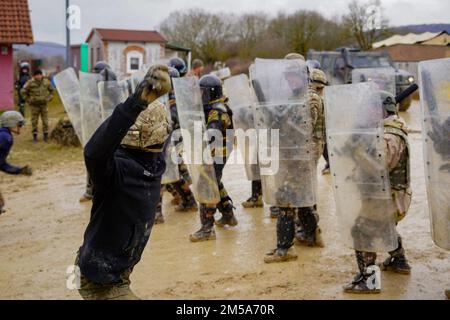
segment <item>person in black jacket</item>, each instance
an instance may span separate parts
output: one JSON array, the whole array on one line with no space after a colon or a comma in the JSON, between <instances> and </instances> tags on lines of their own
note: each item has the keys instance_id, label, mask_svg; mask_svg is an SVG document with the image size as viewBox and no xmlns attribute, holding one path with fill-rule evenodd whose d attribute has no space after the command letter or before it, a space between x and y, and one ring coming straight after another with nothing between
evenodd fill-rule
<instances>
[{"instance_id":1,"label":"person in black jacket","mask_svg":"<svg viewBox=\"0 0 450 320\"><path fill-rule=\"evenodd\" d=\"M139 262L149 237L154 222L156 206L160 196L161 177L165 170L165 164L163 152L164 145L170 133L169 123L165 106L156 99L171 90L171 84L166 66L155 66L150 69L142 83L137 87L136 92L123 103L118 105L111 116L97 130L84 149L85 163L94 187L91 218L84 235L84 241L80 249L75 263L79 268L81 274L79 292L84 299L138 299L131 290L129 277L135 265Z\"/></svg>"},{"instance_id":2,"label":"person in black jacket","mask_svg":"<svg viewBox=\"0 0 450 320\"><path fill-rule=\"evenodd\" d=\"M25 116L25 106L26 102L24 98L21 93L21 91L27 82L31 79L30 72L30 67L28 62L21 62L20 65L20 71L18 79L16 82L16 87L18 95L19 108L19 112L24 116Z\"/></svg>"}]
</instances>

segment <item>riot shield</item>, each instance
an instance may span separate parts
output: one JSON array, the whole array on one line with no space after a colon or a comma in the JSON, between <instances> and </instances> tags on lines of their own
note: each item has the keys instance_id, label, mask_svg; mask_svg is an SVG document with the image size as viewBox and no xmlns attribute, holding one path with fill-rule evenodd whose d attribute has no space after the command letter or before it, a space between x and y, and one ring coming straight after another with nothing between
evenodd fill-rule
<instances>
[{"instance_id":1,"label":"riot shield","mask_svg":"<svg viewBox=\"0 0 450 320\"><path fill-rule=\"evenodd\" d=\"M356 84L356 83L367 82L372 81L378 85L379 90L387 91L396 96L396 82L395 69L391 68L361 68L359 69L354 69L352 72L352 82Z\"/></svg>"},{"instance_id":2,"label":"riot shield","mask_svg":"<svg viewBox=\"0 0 450 320\"><path fill-rule=\"evenodd\" d=\"M316 190L317 180L316 169L317 165L313 158L313 144L312 140L313 128L311 113L306 103L307 99L308 77L306 65L302 60L271 60L257 59L252 70L252 83L258 101L254 114L259 143L258 150L264 201L270 205L280 207L309 207L316 204ZM270 154L271 162L262 161Z\"/></svg>"},{"instance_id":3,"label":"riot shield","mask_svg":"<svg viewBox=\"0 0 450 320\"><path fill-rule=\"evenodd\" d=\"M81 112L80 101L80 86L79 81L75 72L73 68L69 68L55 75L54 79L55 85L59 94L63 104L66 112L78 138L81 143L83 141L82 130Z\"/></svg>"},{"instance_id":4,"label":"riot shield","mask_svg":"<svg viewBox=\"0 0 450 320\"><path fill-rule=\"evenodd\" d=\"M327 138L331 171L333 178L333 187L340 232L346 245L360 251L376 252L381 251L391 251L397 248L397 236L395 228L395 209L391 194L388 169L387 169L384 138L383 113L379 91L377 85L371 82L364 83L326 87L324 97L327 128Z\"/></svg>"},{"instance_id":5,"label":"riot shield","mask_svg":"<svg viewBox=\"0 0 450 320\"><path fill-rule=\"evenodd\" d=\"M432 60L419 63L420 92L423 122L423 139L427 189L428 197L428 202L431 224L432 237L436 245L445 249L450 250L450 138L450 59L444 59Z\"/></svg>"},{"instance_id":6,"label":"riot shield","mask_svg":"<svg viewBox=\"0 0 450 320\"><path fill-rule=\"evenodd\" d=\"M100 74L88 73L80 72L80 94L81 116L82 123L81 124L83 139L83 146L87 143L100 125L102 121L98 83L103 80Z\"/></svg>"},{"instance_id":7,"label":"riot shield","mask_svg":"<svg viewBox=\"0 0 450 320\"><path fill-rule=\"evenodd\" d=\"M195 77L185 77L183 78L174 78L173 82L177 103L177 107L180 125L182 133L185 159L189 173L192 179L192 186L195 197L201 204L217 204L220 200L220 195L217 180L215 173L214 166L204 161L203 155L210 154L209 147L202 137L206 131L206 125L199 84L199 80Z\"/></svg>"},{"instance_id":8,"label":"riot shield","mask_svg":"<svg viewBox=\"0 0 450 320\"><path fill-rule=\"evenodd\" d=\"M244 161L245 169L248 180L253 181L261 179L258 161L257 162L258 143L253 114L256 101L253 90L250 86L249 80L247 76L243 74L241 75L232 77L224 81L224 89L229 101L228 103L233 112L233 121L235 129L241 129L240 135L237 135L239 149Z\"/></svg>"},{"instance_id":9,"label":"riot shield","mask_svg":"<svg viewBox=\"0 0 450 320\"><path fill-rule=\"evenodd\" d=\"M101 108L101 117L102 121L106 120L112 113L117 105L124 102L128 97L129 93L128 88L128 83L125 79L124 81L102 81L98 83L99 97L100 104Z\"/></svg>"}]
</instances>

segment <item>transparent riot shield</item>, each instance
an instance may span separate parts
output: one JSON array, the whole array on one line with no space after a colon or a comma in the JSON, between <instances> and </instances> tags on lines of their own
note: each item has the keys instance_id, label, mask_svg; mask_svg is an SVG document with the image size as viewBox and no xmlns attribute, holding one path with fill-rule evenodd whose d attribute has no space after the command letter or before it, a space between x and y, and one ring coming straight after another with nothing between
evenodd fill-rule
<instances>
[{"instance_id":1,"label":"transparent riot shield","mask_svg":"<svg viewBox=\"0 0 450 320\"><path fill-rule=\"evenodd\" d=\"M436 245L445 249L450 250L450 142L450 58L420 62L419 67L421 97L424 155L425 161L426 179L428 198L428 204L431 222L432 237Z\"/></svg>"},{"instance_id":2,"label":"transparent riot shield","mask_svg":"<svg viewBox=\"0 0 450 320\"><path fill-rule=\"evenodd\" d=\"M102 121L106 120L112 113L117 105L124 102L129 96L128 85L128 81L102 81L98 83L99 97L100 104L101 110L101 117Z\"/></svg>"},{"instance_id":3,"label":"transparent riot shield","mask_svg":"<svg viewBox=\"0 0 450 320\"><path fill-rule=\"evenodd\" d=\"M258 149L264 200L267 204L280 207L309 207L316 204L316 188L317 184L316 163L313 158L313 144L312 140L313 128L311 113L306 103L307 99L308 77L305 61L295 60L271 60L257 59L251 71L252 83L258 101L254 112L255 126L258 130L259 145ZM265 160L270 154L270 162Z\"/></svg>"},{"instance_id":4,"label":"transparent riot shield","mask_svg":"<svg viewBox=\"0 0 450 320\"><path fill-rule=\"evenodd\" d=\"M192 186L195 197L201 204L217 204L220 200L220 194L213 164L209 162L205 161L204 155L210 155L211 153L207 144L202 137L206 131L206 125L199 84L199 80L195 77L185 77L183 78L174 78L173 82L175 93L177 100L177 107L180 125L182 130L183 143L185 160L192 180Z\"/></svg>"},{"instance_id":5,"label":"transparent riot shield","mask_svg":"<svg viewBox=\"0 0 450 320\"><path fill-rule=\"evenodd\" d=\"M73 68L68 68L57 74L54 78L55 85L59 94L63 104L66 112L78 138L81 142L83 141L82 130L81 110L80 101L80 86L78 78Z\"/></svg>"},{"instance_id":6,"label":"transparent riot shield","mask_svg":"<svg viewBox=\"0 0 450 320\"><path fill-rule=\"evenodd\" d=\"M385 91L392 93L394 95L396 95L396 82L395 69L391 68L362 68L358 69L354 69L352 72L352 82L355 83L368 82L372 81L377 84L379 89Z\"/></svg>"},{"instance_id":7,"label":"transparent riot shield","mask_svg":"<svg viewBox=\"0 0 450 320\"><path fill-rule=\"evenodd\" d=\"M101 112L99 92L98 88L98 84L102 79L101 75L92 73L88 73L80 72L80 95L81 115L82 123L81 125L83 137L83 145L85 145L89 140L95 132L102 122L102 117Z\"/></svg>"},{"instance_id":8,"label":"transparent riot shield","mask_svg":"<svg viewBox=\"0 0 450 320\"><path fill-rule=\"evenodd\" d=\"M333 187L340 232L346 245L356 250L372 252L383 251L391 251L397 248L397 236L395 228L395 209L390 190L389 173L387 168L384 137L383 112L379 91L376 84L368 82L364 83L326 87L324 96L327 128L327 138L331 172L333 176Z\"/></svg>"},{"instance_id":9,"label":"transparent riot shield","mask_svg":"<svg viewBox=\"0 0 450 320\"><path fill-rule=\"evenodd\" d=\"M254 110L256 101L254 93L247 76L243 74L241 75L232 77L224 81L224 87L225 93L229 100L228 103L233 112L233 121L239 149L244 161L245 169L248 180L252 181L261 180L259 166L257 158L258 148L258 144L257 133L255 129L254 116Z\"/></svg>"}]
</instances>

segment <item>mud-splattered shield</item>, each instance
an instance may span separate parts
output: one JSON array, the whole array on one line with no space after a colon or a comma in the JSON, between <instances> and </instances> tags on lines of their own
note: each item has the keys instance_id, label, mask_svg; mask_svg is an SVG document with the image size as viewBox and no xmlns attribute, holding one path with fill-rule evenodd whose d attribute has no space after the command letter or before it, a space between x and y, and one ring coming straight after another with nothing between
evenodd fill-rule
<instances>
[{"instance_id":1,"label":"mud-splattered shield","mask_svg":"<svg viewBox=\"0 0 450 320\"><path fill-rule=\"evenodd\" d=\"M426 178L428 201L431 223L432 236L436 245L445 249L450 250L450 138L450 58L421 62L419 65L421 106L423 120L422 124L423 128L423 138Z\"/></svg>"},{"instance_id":2,"label":"mud-splattered shield","mask_svg":"<svg viewBox=\"0 0 450 320\"><path fill-rule=\"evenodd\" d=\"M391 194L384 139L383 110L377 84L370 82L364 83L326 87L324 97L327 128L327 140L331 171L333 178L333 188L340 233L346 245L360 251L375 252L381 251L388 252L397 248L397 236L395 228L395 210Z\"/></svg>"},{"instance_id":3,"label":"mud-splattered shield","mask_svg":"<svg viewBox=\"0 0 450 320\"><path fill-rule=\"evenodd\" d=\"M80 84L77 76L73 68L68 68L54 76L55 85L61 99L66 112L78 138L81 142L83 141L82 130L81 110L80 101Z\"/></svg>"},{"instance_id":4,"label":"mud-splattered shield","mask_svg":"<svg viewBox=\"0 0 450 320\"><path fill-rule=\"evenodd\" d=\"M211 162L205 161L203 155L211 155L207 141L204 141L203 136L206 131L206 125L199 84L199 80L195 77L185 77L183 78L174 78L173 82L177 103L177 109L182 132L185 161L193 182L192 186L195 197L201 204L217 204L220 200L220 195L214 167Z\"/></svg>"},{"instance_id":5,"label":"mud-splattered shield","mask_svg":"<svg viewBox=\"0 0 450 320\"><path fill-rule=\"evenodd\" d=\"M225 80L224 85L225 94L229 99L228 104L233 113L233 121L235 129L240 131L236 136L238 140L238 146L243 159L247 178L251 181L261 180L258 159L257 161L258 146L257 133L255 129L254 116L254 111L256 100L256 98L247 76L242 74Z\"/></svg>"},{"instance_id":6,"label":"mud-splattered shield","mask_svg":"<svg viewBox=\"0 0 450 320\"><path fill-rule=\"evenodd\" d=\"M309 207L316 204L316 189L317 183L316 164L313 158L313 144L312 140L313 128L310 110L306 104L307 99L308 77L306 65L302 60L273 60L257 59L251 71L252 83L258 102L255 108L254 117L259 139L258 156L261 172L264 200L267 204L280 207ZM269 157L271 161L264 161Z\"/></svg>"},{"instance_id":7,"label":"mud-splattered shield","mask_svg":"<svg viewBox=\"0 0 450 320\"><path fill-rule=\"evenodd\" d=\"M371 81L377 84L377 85L380 90L389 92L396 96L396 80L395 69L391 68L362 68L358 69L354 69L352 72L352 81L354 84L364 82L369 82Z\"/></svg>"}]
</instances>

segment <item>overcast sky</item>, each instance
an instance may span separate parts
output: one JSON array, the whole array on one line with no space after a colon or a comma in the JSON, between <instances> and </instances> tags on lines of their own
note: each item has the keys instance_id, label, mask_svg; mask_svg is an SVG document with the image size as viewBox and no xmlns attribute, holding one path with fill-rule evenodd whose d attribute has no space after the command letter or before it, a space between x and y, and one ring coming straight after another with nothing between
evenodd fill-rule
<instances>
[{"instance_id":1,"label":"overcast sky","mask_svg":"<svg viewBox=\"0 0 450 320\"><path fill-rule=\"evenodd\" d=\"M80 6L81 12L81 30L72 30L72 44L83 42L93 27L156 30L160 23L172 12L178 10L185 10L191 8L203 8L208 11L239 13L257 11L263 11L273 15L280 11L288 13L301 9L317 10L328 17L339 16L345 13L350 0L214 0L71 0L71 4ZM410 24L435 23L450 23L450 0L382 0L386 15L390 21L390 25L395 26ZM65 43L65 25L64 0L29 0L34 35L36 41L47 41Z\"/></svg>"}]
</instances>

